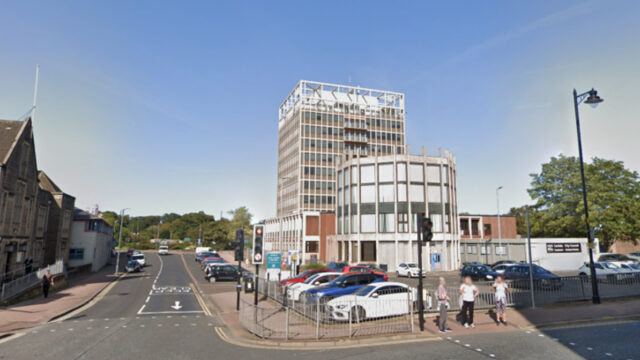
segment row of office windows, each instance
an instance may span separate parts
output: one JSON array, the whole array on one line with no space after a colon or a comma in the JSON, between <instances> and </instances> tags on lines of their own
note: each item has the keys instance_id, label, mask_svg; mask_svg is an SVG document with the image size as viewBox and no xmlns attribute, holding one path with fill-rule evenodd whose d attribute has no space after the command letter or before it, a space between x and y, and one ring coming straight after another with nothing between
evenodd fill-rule
<instances>
[{"instance_id":1,"label":"row of office windows","mask_svg":"<svg viewBox=\"0 0 640 360\"><path fill-rule=\"evenodd\" d=\"M333 191L335 188L335 182L331 181L304 181L303 184L304 189L317 190L326 190Z\"/></svg>"},{"instance_id":2,"label":"row of office windows","mask_svg":"<svg viewBox=\"0 0 640 360\"><path fill-rule=\"evenodd\" d=\"M375 233L376 231L382 233L393 233L397 231L399 233L409 233L409 213L404 212L398 213L382 213L378 214L377 231L376 228L376 214L355 214L338 217L337 230L338 234ZM433 225L433 232L443 232L442 221L442 214L430 214ZM414 233L417 231L417 214L411 214L412 219L411 224L411 232ZM449 219L445 215L445 225L444 232L449 232Z\"/></svg>"},{"instance_id":3,"label":"row of office windows","mask_svg":"<svg viewBox=\"0 0 640 360\"><path fill-rule=\"evenodd\" d=\"M398 121L381 118L365 118L364 120L360 119L345 118L344 115L336 114L313 112L304 112L304 122L315 121L320 121L328 125L332 124L335 126L357 128L364 128L374 126L381 128L402 130L402 121Z\"/></svg>"},{"instance_id":4,"label":"row of office windows","mask_svg":"<svg viewBox=\"0 0 640 360\"><path fill-rule=\"evenodd\" d=\"M334 196L322 196L304 195L303 198L303 203L306 204L314 204L323 205L321 204L331 205L335 204L335 200Z\"/></svg>"},{"instance_id":5,"label":"row of office windows","mask_svg":"<svg viewBox=\"0 0 640 360\"><path fill-rule=\"evenodd\" d=\"M325 153L315 153L305 152L303 153L303 157L305 161L313 161L320 162L335 163L340 155L329 154Z\"/></svg>"},{"instance_id":6,"label":"row of office windows","mask_svg":"<svg viewBox=\"0 0 640 360\"><path fill-rule=\"evenodd\" d=\"M397 162L395 174L396 175L394 179L394 163L382 163L378 164L377 178L378 182L405 182L409 180L412 183L424 183L424 165L421 163L409 163L408 179L407 179L407 162ZM376 164L360 165L359 172L357 166L352 166L338 171L338 187L341 188L345 184L367 184L376 182ZM427 182L434 183L441 183L441 176L443 184L447 182L447 166L444 166L441 174L439 165L427 165Z\"/></svg>"},{"instance_id":7,"label":"row of office windows","mask_svg":"<svg viewBox=\"0 0 640 360\"><path fill-rule=\"evenodd\" d=\"M328 167L309 167L305 166L303 170L304 175L311 176L328 176L330 177L334 176L335 172L336 171L332 168Z\"/></svg>"},{"instance_id":8,"label":"row of office windows","mask_svg":"<svg viewBox=\"0 0 640 360\"><path fill-rule=\"evenodd\" d=\"M425 202L425 184L398 182L397 184L391 183L382 183L377 185L378 202L387 203L396 201L401 202L407 202L409 198L414 202ZM338 204L343 206L343 198L345 203L376 203L376 184L368 184L366 185L353 185L342 188L338 187ZM442 202L443 198L445 203L449 203L448 188L437 185L427 185L427 197L429 202L436 203Z\"/></svg>"},{"instance_id":9,"label":"row of office windows","mask_svg":"<svg viewBox=\"0 0 640 360\"><path fill-rule=\"evenodd\" d=\"M505 246L494 245L495 254L498 255L508 255L508 248L509 247ZM479 245L481 255L491 255L492 251L492 246L490 245L481 245L480 247ZM474 244L475 245L467 245L467 253L470 254L478 254L478 246ZM463 250L464 252L464 247Z\"/></svg>"}]
</instances>

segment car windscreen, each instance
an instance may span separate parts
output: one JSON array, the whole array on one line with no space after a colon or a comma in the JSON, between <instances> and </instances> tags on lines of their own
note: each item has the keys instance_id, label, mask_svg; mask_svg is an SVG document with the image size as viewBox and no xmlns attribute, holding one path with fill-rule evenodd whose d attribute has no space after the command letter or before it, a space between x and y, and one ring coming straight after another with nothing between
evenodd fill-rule
<instances>
[{"instance_id":1,"label":"car windscreen","mask_svg":"<svg viewBox=\"0 0 640 360\"><path fill-rule=\"evenodd\" d=\"M543 268L538 266L534 267L534 273L539 274L549 274L550 272Z\"/></svg>"},{"instance_id":2,"label":"car windscreen","mask_svg":"<svg viewBox=\"0 0 640 360\"><path fill-rule=\"evenodd\" d=\"M418 268L418 265L414 263L410 263L406 265L410 268Z\"/></svg>"},{"instance_id":3,"label":"car windscreen","mask_svg":"<svg viewBox=\"0 0 640 360\"><path fill-rule=\"evenodd\" d=\"M310 284L314 281L319 277L322 276L319 274L315 274L317 275L313 275L308 278L303 282L306 284Z\"/></svg>"},{"instance_id":4,"label":"car windscreen","mask_svg":"<svg viewBox=\"0 0 640 360\"><path fill-rule=\"evenodd\" d=\"M476 269L481 272L488 272L492 271L490 267L486 265L478 265L480 266L476 266Z\"/></svg>"},{"instance_id":5,"label":"car windscreen","mask_svg":"<svg viewBox=\"0 0 640 360\"><path fill-rule=\"evenodd\" d=\"M365 296L369 294L369 293L377 287L370 285L369 286L365 286L361 289L356 292L356 295L359 296Z\"/></svg>"},{"instance_id":6,"label":"car windscreen","mask_svg":"<svg viewBox=\"0 0 640 360\"><path fill-rule=\"evenodd\" d=\"M131 257L133 258L131 259L138 260L142 260L144 259L144 255L135 255Z\"/></svg>"},{"instance_id":7,"label":"car windscreen","mask_svg":"<svg viewBox=\"0 0 640 360\"><path fill-rule=\"evenodd\" d=\"M166 246L160 246L159 249L161 250L165 250L169 248Z\"/></svg>"},{"instance_id":8,"label":"car windscreen","mask_svg":"<svg viewBox=\"0 0 640 360\"><path fill-rule=\"evenodd\" d=\"M602 264L605 268L610 269L618 269L620 268L616 265L611 263L604 263Z\"/></svg>"},{"instance_id":9,"label":"car windscreen","mask_svg":"<svg viewBox=\"0 0 640 360\"><path fill-rule=\"evenodd\" d=\"M127 264L127 266L134 266L138 264L137 261L133 260L134 261L129 261Z\"/></svg>"},{"instance_id":10,"label":"car windscreen","mask_svg":"<svg viewBox=\"0 0 640 360\"><path fill-rule=\"evenodd\" d=\"M344 281L350 277L347 275L342 275L344 276L340 276L329 283L326 285L331 286L338 286L342 284Z\"/></svg>"}]
</instances>

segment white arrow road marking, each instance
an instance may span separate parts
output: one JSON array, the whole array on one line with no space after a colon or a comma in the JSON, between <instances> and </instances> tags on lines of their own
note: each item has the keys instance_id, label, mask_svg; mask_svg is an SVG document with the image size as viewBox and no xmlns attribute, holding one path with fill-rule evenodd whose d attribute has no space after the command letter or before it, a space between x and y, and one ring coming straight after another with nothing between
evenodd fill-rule
<instances>
[{"instance_id":1,"label":"white arrow road marking","mask_svg":"<svg viewBox=\"0 0 640 360\"><path fill-rule=\"evenodd\" d=\"M173 308L175 310L179 310L183 307L180 305L180 301L175 301L175 304L172 306L170 307Z\"/></svg>"}]
</instances>

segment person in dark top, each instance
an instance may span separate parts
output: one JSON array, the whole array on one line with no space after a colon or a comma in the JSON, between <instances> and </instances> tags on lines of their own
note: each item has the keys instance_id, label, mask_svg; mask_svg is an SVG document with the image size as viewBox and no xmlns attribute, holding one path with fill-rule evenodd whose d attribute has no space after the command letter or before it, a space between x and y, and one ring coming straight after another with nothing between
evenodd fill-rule
<instances>
[{"instance_id":1,"label":"person in dark top","mask_svg":"<svg viewBox=\"0 0 640 360\"><path fill-rule=\"evenodd\" d=\"M53 278L49 270L48 269L44 275L43 274L42 281L42 287L44 298L48 297L49 290L52 285L53 287Z\"/></svg>"}]
</instances>

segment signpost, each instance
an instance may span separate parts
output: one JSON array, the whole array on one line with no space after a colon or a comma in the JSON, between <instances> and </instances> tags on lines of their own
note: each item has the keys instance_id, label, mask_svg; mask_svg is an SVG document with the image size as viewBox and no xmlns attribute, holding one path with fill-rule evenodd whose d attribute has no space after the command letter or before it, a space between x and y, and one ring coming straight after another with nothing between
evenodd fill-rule
<instances>
[{"instance_id":1,"label":"signpost","mask_svg":"<svg viewBox=\"0 0 640 360\"><path fill-rule=\"evenodd\" d=\"M281 253L271 252L266 254L266 265L267 269L278 269L280 268L281 260Z\"/></svg>"}]
</instances>

